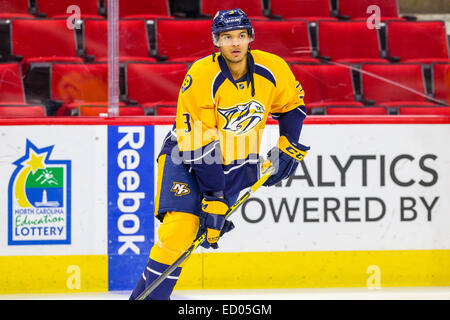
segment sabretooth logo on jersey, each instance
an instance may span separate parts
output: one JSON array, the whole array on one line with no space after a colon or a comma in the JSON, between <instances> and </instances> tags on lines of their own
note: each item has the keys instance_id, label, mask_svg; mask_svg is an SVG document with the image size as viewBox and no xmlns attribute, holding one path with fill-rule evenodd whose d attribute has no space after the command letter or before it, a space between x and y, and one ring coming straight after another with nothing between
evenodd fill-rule
<instances>
[{"instance_id":1,"label":"sabretooth logo on jersey","mask_svg":"<svg viewBox=\"0 0 450 320\"><path fill-rule=\"evenodd\" d=\"M248 102L243 104L238 104L230 108L218 108L219 114L226 120L226 124L222 128L222 129L233 132L237 135L245 134L257 126L257 125L264 117L265 111L263 105L259 102L255 100L252 100Z\"/></svg>"},{"instance_id":2,"label":"sabretooth logo on jersey","mask_svg":"<svg viewBox=\"0 0 450 320\"><path fill-rule=\"evenodd\" d=\"M70 244L71 240L70 220L71 203L70 198L71 160L54 160L51 156L54 146L49 146L39 149L31 141L27 140L24 156L12 163L17 166L10 179L8 191L8 216L9 220L8 227L8 245Z\"/></svg>"}]
</instances>

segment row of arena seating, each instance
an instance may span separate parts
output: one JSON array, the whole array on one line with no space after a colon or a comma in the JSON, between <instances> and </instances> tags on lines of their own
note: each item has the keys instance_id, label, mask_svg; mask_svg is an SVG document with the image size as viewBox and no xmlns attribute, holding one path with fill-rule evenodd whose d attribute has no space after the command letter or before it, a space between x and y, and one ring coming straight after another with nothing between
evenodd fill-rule
<instances>
[{"instance_id":1,"label":"row of arena seating","mask_svg":"<svg viewBox=\"0 0 450 320\"><path fill-rule=\"evenodd\" d=\"M251 48L265 50L281 56L290 63L320 63L325 60L346 63L383 62L408 62L425 63L450 61L445 25L443 21L387 21L383 29L368 29L366 22L355 21L341 22L320 20L312 25L305 20L290 20L286 21L254 21L255 40ZM101 62L106 60L108 52L107 47L108 22L104 20L86 19L77 24L73 30L67 27L65 19L13 19L0 21L0 53L2 61L22 61L25 67L32 63L50 61L81 62ZM213 52L210 29L211 21L202 19L192 20L170 19L138 20L119 20L119 54L122 61L135 60L148 61L192 62Z\"/></svg>"},{"instance_id":2,"label":"row of arena seating","mask_svg":"<svg viewBox=\"0 0 450 320\"><path fill-rule=\"evenodd\" d=\"M374 5L378 6L382 15L381 19L399 19L398 0L269 0L225 0L199 0L199 16L212 16L219 10L235 8L240 8L254 19L281 19L304 18L312 21L325 18L342 19L366 19L368 15L367 8ZM0 18L26 17L58 17L70 15L72 11L67 12L70 6L77 5L83 18L106 17L107 13L107 0L57 0L53 1L47 0L1 0L0 5ZM124 18L134 18L138 17L148 19L183 16L183 12L172 12L169 0L121 0L119 4L119 17Z\"/></svg>"},{"instance_id":3,"label":"row of arena seating","mask_svg":"<svg viewBox=\"0 0 450 320\"><path fill-rule=\"evenodd\" d=\"M412 64L363 64L359 67L344 65L320 64L294 64L290 66L296 78L300 80L306 94L305 101L309 114L450 114L450 64L438 63L430 65ZM108 65L104 63L56 63L34 66L23 83L19 62L0 64L0 117L11 110L5 107L23 106L22 112L34 114L38 108L38 114L65 116L78 115L97 115L101 112L106 113L108 84ZM155 63L130 62L121 64L120 81L120 109L122 115L174 115L176 111L176 102L180 86L188 69L188 65L183 63ZM39 109L38 103L47 106ZM34 107L27 106L27 102Z\"/></svg>"}]
</instances>

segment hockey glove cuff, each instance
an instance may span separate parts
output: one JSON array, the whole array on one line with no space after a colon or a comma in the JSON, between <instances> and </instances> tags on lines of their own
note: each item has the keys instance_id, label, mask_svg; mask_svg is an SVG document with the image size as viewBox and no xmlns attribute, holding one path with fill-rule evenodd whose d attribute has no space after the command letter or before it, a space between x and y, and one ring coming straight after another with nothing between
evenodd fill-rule
<instances>
[{"instance_id":1,"label":"hockey glove cuff","mask_svg":"<svg viewBox=\"0 0 450 320\"><path fill-rule=\"evenodd\" d=\"M271 186L276 184L282 180L287 178L292 175L295 171L297 167L299 162L302 161L310 147L301 144L297 142L290 141L286 136L280 136L277 147L272 148L268 153L267 158L271 163L275 165L277 169L275 174L270 177L264 184L264 186Z\"/></svg>"},{"instance_id":2,"label":"hockey glove cuff","mask_svg":"<svg viewBox=\"0 0 450 320\"><path fill-rule=\"evenodd\" d=\"M295 160L298 161L302 161L305 156L306 156L307 152L310 148L309 146L305 146L297 142L290 141L286 136L280 136L278 143L278 149Z\"/></svg>"}]
</instances>

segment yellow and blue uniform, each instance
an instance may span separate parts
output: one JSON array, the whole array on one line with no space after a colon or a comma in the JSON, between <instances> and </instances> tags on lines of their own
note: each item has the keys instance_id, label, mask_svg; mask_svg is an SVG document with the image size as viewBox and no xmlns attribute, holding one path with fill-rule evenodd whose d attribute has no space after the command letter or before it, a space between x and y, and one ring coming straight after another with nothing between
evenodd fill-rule
<instances>
[{"instance_id":1,"label":"yellow and blue uniform","mask_svg":"<svg viewBox=\"0 0 450 320\"><path fill-rule=\"evenodd\" d=\"M166 154L184 164L195 173L195 179L201 192L212 192L222 190L227 197L234 195L254 183L258 175L258 162L261 136L269 114L280 121L280 127L289 136L298 139L303 118L307 115L303 100L304 93L300 84L295 78L287 63L278 56L262 51L254 50L249 54L248 65L249 71L242 79L234 80L223 58L219 55L215 61L209 56L195 62L188 71L179 95L176 120L174 127L166 138L161 154ZM157 214L167 210L164 203L160 201ZM251 77L253 77L254 91L252 96ZM285 117L289 112L296 110L295 114ZM283 120L287 125L282 126Z\"/></svg>"},{"instance_id":2,"label":"yellow and blue uniform","mask_svg":"<svg viewBox=\"0 0 450 320\"><path fill-rule=\"evenodd\" d=\"M207 193L222 192L231 205L236 199L240 191L252 185L258 179L258 165L261 137L269 114L279 121L280 134L297 141L301 132L302 122L306 115L306 109L303 101L304 93L300 84L295 78L287 63L281 57L262 51L254 50L248 53L246 75L240 79L234 80L223 57L219 55L214 59L210 56L196 61L189 70L179 92L176 120L171 131L166 135L158 160L158 181L155 205L155 215L163 222L158 232L159 241L152 248L148 265L133 294L132 299L149 284L147 279L154 277L161 273L187 249L200 232L205 219L201 209L202 195ZM178 268L172 277L165 280L161 286L150 295L150 298L160 298L169 295L182 269Z\"/></svg>"}]
</instances>

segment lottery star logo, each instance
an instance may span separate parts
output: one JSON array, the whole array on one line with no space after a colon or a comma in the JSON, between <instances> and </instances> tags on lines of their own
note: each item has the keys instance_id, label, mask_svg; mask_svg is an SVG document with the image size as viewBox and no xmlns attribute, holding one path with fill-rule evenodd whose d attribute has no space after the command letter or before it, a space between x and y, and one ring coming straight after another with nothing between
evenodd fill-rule
<instances>
[{"instance_id":1,"label":"lottery star logo","mask_svg":"<svg viewBox=\"0 0 450 320\"><path fill-rule=\"evenodd\" d=\"M71 184L71 161L50 159L54 146L48 146L40 149L27 139L25 155L12 163L16 168L10 178L8 190L8 245L59 244L70 244L70 236Z\"/></svg>"}]
</instances>

